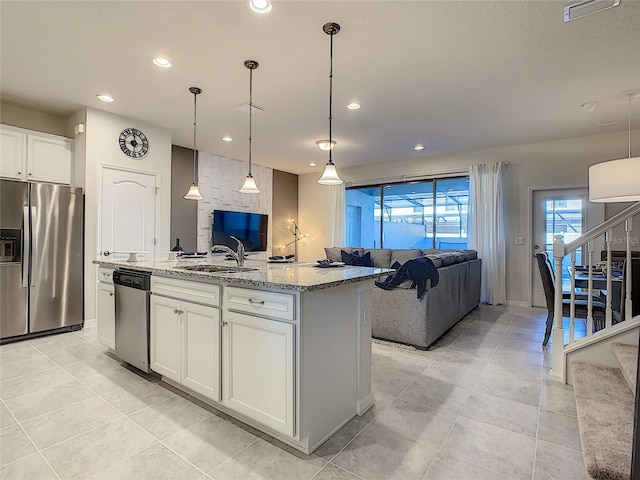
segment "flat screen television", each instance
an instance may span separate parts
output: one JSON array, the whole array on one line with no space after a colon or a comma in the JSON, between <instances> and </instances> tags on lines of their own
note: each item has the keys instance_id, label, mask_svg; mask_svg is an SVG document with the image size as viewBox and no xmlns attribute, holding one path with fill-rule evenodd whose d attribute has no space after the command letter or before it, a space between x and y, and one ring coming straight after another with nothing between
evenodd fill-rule
<instances>
[{"instance_id":1,"label":"flat screen television","mask_svg":"<svg viewBox=\"0 0 640 480\"><path fill-rule=\"evenodd\" d=\"M267 237L268 215L252 213L215 210L213 213L212 236L212 245L225 245L235 250L237 249L237 242L231 236L238 238L243 244L246 252L267 251Z\"/></svg>"}]
</instances>

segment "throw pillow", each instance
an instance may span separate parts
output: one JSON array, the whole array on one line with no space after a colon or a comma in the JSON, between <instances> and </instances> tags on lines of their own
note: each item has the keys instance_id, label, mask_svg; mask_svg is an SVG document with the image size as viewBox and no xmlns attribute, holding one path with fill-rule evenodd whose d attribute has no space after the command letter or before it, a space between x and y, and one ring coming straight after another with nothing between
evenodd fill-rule
<instances>
[{"instance_id":1,"label":"throw pillow","mask_svg":"<svg viewBox=\"0 0 640 480\"><path fill-rule=\"evenodd\" d=\"M361 266L372 267L373 265L370 253L368 252L363 255L359 255L359 251L355 251L351 254L341 250L341 256L342 260L346 265L357 266Z\"/></svg>"}]
</instances>

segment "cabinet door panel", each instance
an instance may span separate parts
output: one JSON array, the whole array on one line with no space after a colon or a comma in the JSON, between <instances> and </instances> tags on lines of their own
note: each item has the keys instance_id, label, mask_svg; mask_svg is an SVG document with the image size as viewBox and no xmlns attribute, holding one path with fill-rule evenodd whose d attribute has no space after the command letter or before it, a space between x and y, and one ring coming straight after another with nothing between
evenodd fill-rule
<instances>
[{"instance_id":1,"label":"cabinet door panel","mask_svg":"<svg viewBox=\"0 0 640 480\"><path fill-rule=\"evenodd\" d=\"M26 154L25 156L26 135L21 133L6 129L2 129L0 132L1 137L0 142L1 149L0 152L0 176L8 178L18 179L22 179L26 176L25 168Z\"/></svg>"},{"instance_id":2,"label":"cabinet door panel","mask_svg":"<svg viewBox=\"0 0 640 480\"><path fill-rule=\"evenodd\" d=\"M70 184L71 168L71 142L52 138L29 135L28 138L27 161L27 180L33 180L66 184Z\"/></svg>"},{"instance_id":3,"label":"cabinet door panel","mask_svg":"<svg viewBox=\"0 0 640 480\"><path fill-rule=\"evenodd\" d=\"M227 323L223 328L223 402L229 407L279 432L293 436L295 427L294 410L294 325L252 316L229 312L226 317Z\"/></svg>"},{"instance_id":4,"label":"cabinet door panel","mask_svg":"<svg viewBox=\"0 0 640 480\"><path fill-rule=\"evenodd\" d=\"M220 401L220 391L219 386L220 378L219 371L220 365L219 361L220 343L219 329L220 325L220 310L211 307L182 302L182 315L184 338L182 373L182 383L187 387L216 401Z\"/></svg>"},{"instance_id":5,"label":"cabinet door panel","mask_svg":"<svg viewBox=\"0 0 640 480\"><path fill-rule=\"evenodd\" d=\"M177 313L180 305L179 301L152 295L150 301L150 353L152 370L175 381L180 383L180 365L181 359L180 355L181 333L180 317Z\"/></svg>"},{"instance_id":6,"label":"cabinet door panel","mask_svg":"<svg viewBox=\"0 0 640 480\"><path fill-rule=\"evenodd\" d=\"M98 284L98 305L97 314L98 336L98 341L102 344L112 349L115 349L115 314L114 285L100 282Z\"/></svg>"}]
</instances>

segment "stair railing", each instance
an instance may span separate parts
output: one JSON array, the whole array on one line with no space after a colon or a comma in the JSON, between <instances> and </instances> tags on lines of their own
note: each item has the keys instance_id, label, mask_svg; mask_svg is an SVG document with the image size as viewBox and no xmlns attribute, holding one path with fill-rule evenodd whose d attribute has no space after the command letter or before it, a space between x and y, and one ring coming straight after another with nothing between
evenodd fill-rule
<instances>
[{"instance_id":1,"label":"stair railing","mask_svg":"<svg viewBox=\"0 0 640 480\"><path fill-rule=\"evenodd\" d=\"M631 319L632 312L631 289L632 285L631 266L631 243L632 217L640 212L640 202L637 202L584 234L575 240L565 245L561 235L556 235L553 246L553 255L555 262L555 285L554 312L552 336L552 367L549 377L559 381L566 382L566 372L565 349L577 341L575 337L576 273L576 251L581 248L586 247L587 251L587 289L589 293L587 297L587 315L586 336L603 335L613 327L612 290L611 245L613 238L613 229L619 225L624 224L626 244L625 258L627 259L625 276L626 280L625 290L624 307L625 316L619 321L627 321ZM593 275L593 254L595 241L604 236L606 247L606 289L607 293L604 326L593 333L593 297L590 293L594 290ZM564 344L563 310L562 271L563 259L570 254L570 296L568 344Z\"/></svg>"}]
</instances>

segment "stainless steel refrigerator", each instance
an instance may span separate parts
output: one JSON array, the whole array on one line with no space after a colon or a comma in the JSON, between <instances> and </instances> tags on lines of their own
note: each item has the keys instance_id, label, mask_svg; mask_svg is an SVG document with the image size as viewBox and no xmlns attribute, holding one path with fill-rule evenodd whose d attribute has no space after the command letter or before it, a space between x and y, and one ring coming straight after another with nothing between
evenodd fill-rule
<instances>
[{"instance_id":1,"label":"stainless steel refrigerator","mask_svg":"<svg viewBox=\"0 0 640 480\"><path fill-rule=\"evenodd\" d=\"M84 202L81 189L60 185L4 180L0 180L0 336L2 340L64 328L69 329L79 328L83 323L83 236Z\"/></svg>"}]
</instances>

